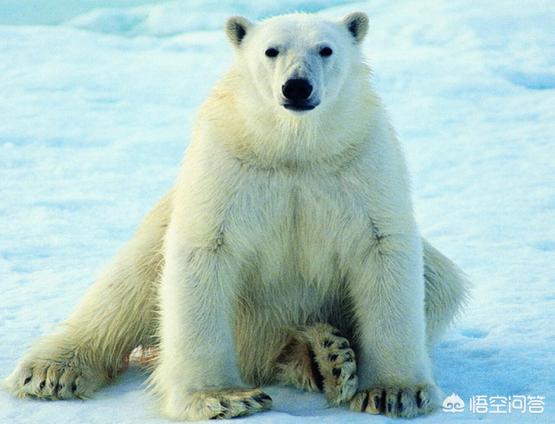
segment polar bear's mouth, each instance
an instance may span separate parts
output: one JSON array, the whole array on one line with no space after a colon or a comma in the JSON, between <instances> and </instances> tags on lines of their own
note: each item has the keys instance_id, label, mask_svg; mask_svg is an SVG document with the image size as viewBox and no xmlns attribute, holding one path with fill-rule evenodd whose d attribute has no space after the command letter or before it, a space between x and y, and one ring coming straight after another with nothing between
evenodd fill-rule
<instances>
[{"instance_id":1,"label":"polar bear's mouth","mask_svg":"<svg viewBox=\"0 0 555 424\"><path fill-rule=\"evenodd\" d=\"M295 102L290 102L282 104L284 105L282 106L286 109L294 111L308 111L314 109L318 104Z\"/></svg>"}]
</instances>

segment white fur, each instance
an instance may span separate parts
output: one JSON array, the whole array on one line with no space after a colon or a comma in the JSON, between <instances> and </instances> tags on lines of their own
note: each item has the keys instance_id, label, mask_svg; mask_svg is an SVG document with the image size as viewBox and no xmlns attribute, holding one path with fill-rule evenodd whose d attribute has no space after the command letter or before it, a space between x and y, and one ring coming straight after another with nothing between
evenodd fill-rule
<instances>
[{"instance_id":1,"label":"white fur","mask_svg":"<svg viewBox=\"0 0 555 424\"><path fill-rule=\"evenodd\" d=\"M175 189L169 194L138 233L138 240L123 253L70 319L71 331L36 346L7 381L9 389L21 395L38 393L36 386L25 389L22 380L26 374L35 377L37 358L46 363L67 356L79 347L75 367L93 376L116 367L122 356L138 344L149 345L145 333L159 339L160 356L151 379L165 415L175 419L207 419L222 409L216 400L223 390L271 382L275 377L275 361L287 338L286 328L328 321L351 334L357 347L359 389L434 387L427 348L449 324L465 296L465 280L453 264L421 239L415 223L403 154L383 108L370 86L369 71L360 52L361 33L353 37L347 25L353 17L334 23L312 15L297 14L277 17L253 25L244 19L228 21L228 33L235 49L236 62L202 107ZM282 107L281 87L288 78L301 76L311 81L316 108L308 112L293 112ZM155 266L143 270L133 267L137 262L162 264L161 283ZM272 60L263 54L268 47L278 47L280 54ZM325 59L318 54L323 45L333 48L333 55ZM139 292L140 301L130 303L125 294ZM96 313L95 324L83 322L89 311ZM365 32L366 18L358 13L359 30ZM125 344L120 341L127 329L135 329ZM158 303L159 323L150 318ZM247 34L234 33L237 24ZM45 345L56 347L52 352L42 349ZM144 323L138 308L149 318ZM159 248L162 259L153 260ZM99 341L98 333L110 333ZM108 310L99 305L110 301ZM122 316L111 310L121 308ZM152 291L158 289L158 302Z\"/></svg>"}]
</instances>

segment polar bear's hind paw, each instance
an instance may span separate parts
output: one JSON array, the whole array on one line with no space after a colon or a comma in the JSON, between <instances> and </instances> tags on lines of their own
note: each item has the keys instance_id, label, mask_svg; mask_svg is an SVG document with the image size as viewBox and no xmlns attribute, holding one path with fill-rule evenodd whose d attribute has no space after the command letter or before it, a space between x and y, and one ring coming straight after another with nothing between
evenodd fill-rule
<instances>
[{"instance_id":1,"label":"polar bear's hind paw","mask_svg":"<svg viewBox=\"0 0 555 424\"><path fill-rule=\"evenodd\" d=\"M5 385L10 392L21 398L30 397L41 399L55 400L70 399L85 399L91 397L92 393L104 384L103 379L99 378L92 370L88 371L71 364L62 364L54 361L50 362L46 361L39 361L35 362L29 362L21 364L6 380Z\"/></svg>"},{"instance_id":2,"label":"polar bear's hind paw","mask_svg":"<svg viewBox=\"0 0 555 424\"><path fill-rule=\"evenodd\" d=\"M355 355L347 339L342 336L339 331L328 325L325 324L317 326L311 331L313 340L312 345L312 351L314 355L314 360L323 379L322 384L322 388L329 403L334 406L339 405L350 400L354 395L358 387L358 381L356 373L356 366Z\"/></svg>"}]
</instances>

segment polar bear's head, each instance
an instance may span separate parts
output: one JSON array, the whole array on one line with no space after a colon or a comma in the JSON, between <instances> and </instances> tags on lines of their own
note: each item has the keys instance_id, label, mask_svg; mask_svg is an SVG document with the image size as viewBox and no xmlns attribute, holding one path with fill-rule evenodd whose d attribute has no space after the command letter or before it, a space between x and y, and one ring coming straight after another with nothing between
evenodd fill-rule
<instances>
[{"instance_id":1,"label":"polar bear's head","mask_svg":"<svg viewBox=\"0 0 555 424\"><path fill-rule=\"evenodd\" d=\"M305 14L297 14L278 16L254 24L242 17L230 17L226 24L226 33L236 52L236 61L240 64L243 88L249 91L249 99L253 100L253 94L259 107L279 113L293 114L297 117L306 116L309 111L327 109L333 105L349 77L353 64L360 63L360 45L368 29L368 17L363 13L357 12L348 15L339 21L329 21L315 15Z\"/></svg>"}]
</instances>

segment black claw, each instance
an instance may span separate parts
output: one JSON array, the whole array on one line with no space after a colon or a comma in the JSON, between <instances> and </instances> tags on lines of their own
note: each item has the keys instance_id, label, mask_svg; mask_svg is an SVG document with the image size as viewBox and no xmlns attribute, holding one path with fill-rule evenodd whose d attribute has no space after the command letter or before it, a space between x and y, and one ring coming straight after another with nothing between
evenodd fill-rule
<instances>
[{"instance_id":1,"label":"black claw","mask_svg":"<svg viewBox=\"0 0 555 424\"><path fill-rule=\"evenodd\" d=\"M328 357L329 361L333 361L332 362L337 360L338 355L336 354L330 354Z\"/></svg>"},{"instance_id":2,"label":"black claw","mask_svg":"<svg viewBox=\"0 0 555 424\"><path fill-rule=\"evenodd\" d=\"M228 409L229 407L229 403L225 400L220 400L220 404L224 409Z\"/></svg>"},{"instance_id":3,"label":"black claw","mask_svg":"<svg viewBox=\"0 0 555 424\"><path fill-rule=\"evenodd\" d=\"M387 412L390 413L392 412L394 404L393 400L389 400L387 403Z\"/></svg>"},{"instance_id":4,"label":"black claw","mask_svg":"<svg viewBox=\"0 0 555 424\"><path fill-rule=\"evenodd\" d=\"M345 355L345 360L346 362L350 362L354 360L353 354L351 352L347 352Z\"/></svg>"},{"instance_id":5,"label":"black claw","mask_svg":"<svg viewBox=\"0 0 555 424\"><path fill-rule=\"evenodd\" d=\"M404 405L402 401L402 391L399 391L397 395L397 408L399 412L403 412L404 410Z\"/></svg>"},{"instance_id":6,"label":"black claw","mask_svg":"<svg viewBox=\"0 0 555 424\"><path fill-rule=\"evenodd\" d=\"M314 379L314 381L319 391L323 391L323 383L324 379L319 369L319 367L313 350L309 348L310 363L312 375Z\"/></svg>"},{"instance_id":7,"label":"black claw","mask_svg":"<svg viewBox=\"0 0 555 424\"><path fill-rule=\"evenodd\" d=\"M416 402L417 408L421 408L423 403L423 400L421 395L421 391L418 391L416 395Z\"/></svg>"},{"instance_id":8,"label":"black claw","mask_svg":"<svg viewBox=\"0 0 555 424\"><path fill-rule=\"evenodd\" d=\"M27 377L24 381L24 385L28 384L31 380L32 378L32 376Z\"/></svg>"},{"instance_id":9,"label":"black claw","mask_svg":"<svg viewBox=\"0 0 555 424\"><path fill-rule=\"evenodd\" d=\"M375 395L373 399L374 405L376 410L380 411L381 409L381 397L379 395Z\"/></svg>"},{"instance_id":10,"label":"black claw","mask_svg":"<svg viewBox=\"0 0 555 424\"><path fill-rule=\"evenodd\" d=\"M382 390L381 398L379 404L379 409L382 414L385 413L386 403L386 391L384 390Z\"/></svg>"},{"instance_id":11,"label":"black claw","mask_svg":"<svg viewBox=\"0 0 555 424\"><path fill-rule=\"evenodd\" d=\"M246 409L251 409L252 407L252 405L250 404L248 400L241 400L241 402ZM256 401L257 401L256 398L252 398Z\"/></svg>"},{"instance_id":12,"label":"black claw","mask_svg":"<svg viewBox=\"0 0 555 424\"><path fill-rule=\"evenodd\" d=\"M343 342L337 347L340 349L347 349L349 346L347 342Z\"/></svg>"},{"instance_id":13,"label":"black claw","mask_svg":"<svg viewBox=\"0 0 555 424\"><path fill-rule=\"evenodd\" d=\"M341 369L339 368L333 368L332 373L335 377L339 377L341 373Z\"/></svg>"},{"instance_id":14,"label":"black claw","mask_svg":"<svg viewBox=\"0 0 555 424\"><path fill-rule=\"evenodd\" d=\"M225 417L225 413L221 412L223 413L216 414L218 415L213 416L210 418L211 420L220 419L224 419Z\"/></svg>"},{"instance_id":15,"label":"black claw","mask_svg":"<svg viewBox=\"0 0 555 424\"><path fill-rule=\"evenodd\" d=\"M254 399L261 399L263 401L270 401L273 399L270 396L264 393L263 393L259 395Z\"/></svg>"},{"instance_id":16,"label":"black claw","mask_svg":"<svg viewBox=\"0 0 555 424\"><path fill-rule=\"evenodd\" d=\"M348 379L349 380L353 380L355 378L356 374L355 375L354 373L350 375Z\"/></svg>"},{"instance_id":17,"label":"black claw","mask_svg":"<svg viewBox=\"0 0 555 424\"><path fill-rule=\"evenodd\" d=\"M365 392L365 396L363 401L362 404L361 408L361 412L364 412L368 406L369 394L368 392Z\"/></svg>"},{"instance_id":18,"label":"black claw","mask_svg":"<svg viewBox=\"0 0 555 424\"><path fill-rule=\"evenodd\" d=\"M324 349L325 348L328 348L332 346L333 342L332 340L326 339L323 344Z\"/></svg>"},{"instance_id":19,"label":"black claw","mask_svg":"<svg viewBox=\"0 0 555 424\"><path fill-rule=\"evenodd\" d=\"M45 385L45 381L44 380L39 384L39 388L40 390L44 389Z\"/></svg>"},{"instance_id":20,"label":"black claw","mask_svg":"<svg viewBox=\"0 0 555 424\"><path fill-rule=\"evenodd\" d=\"M77 390L77 386L75 382L73 383L72 384L71 389L73 393Z\"/></svg>"}]
</instances>

